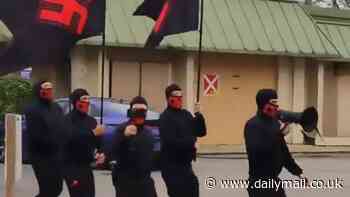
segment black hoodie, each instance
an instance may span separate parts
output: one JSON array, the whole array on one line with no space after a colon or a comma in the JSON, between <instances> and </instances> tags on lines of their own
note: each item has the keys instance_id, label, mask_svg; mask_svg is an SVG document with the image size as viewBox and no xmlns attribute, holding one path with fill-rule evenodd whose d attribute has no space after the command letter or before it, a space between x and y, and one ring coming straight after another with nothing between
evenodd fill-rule
<instances>
[{"instance_id":1,"label":"black hoodie","mask_svg":"<svg viewBox=\"0 0 350 197\"><path fill-rule=\"evenodd\" d=\"M204 137L207 133L205 120L202 114L198 112L194 118L191 113L184 109L179 110L169 107L160 115L160 125L161 151L161 155L162 165L166 167L168 165L181 165L190 166L192 161L196 159L196 151L195 144L197 140L197 137Z\"/></svg>"},{"instance_id":2,"label":"black hoodie","mask_svg":"<svg viewBox=\"0 0 350 197\"><path fill-rule=\"evenodd\" d=\"M279 121L268 116L263 113L262 110L265 104L269 102L270 99L277 99L277 94L274 90L264 89L259 91L256 98L258 109L257 115L246 122L244 134L249 163L249 176L252 180L259 179L264 179L277 178L283 167L284 167L294 175L301 175L302 170L295 162L290 153L284 138L280 130L280 125Z\"/></svg>"},{"instance_id":3,"label":"black hoodie","mask_svg":"<svg viewBox=\"0 0 350 197\"><path fill-rule=\"evenodd\" d=\"M70 96L70 100L73 105L73 110L66 117L66 121L72 125L72 136L70 140L65 149L65 161L69 163L80 164L85 164L87 165L94 161L94 153L95 149L100 148L100 138L95 136L93 132L97 125L97 121L92 117L85 113L82 113L76 109L75 104L82 96L88 95L87 91L83 89L76 89Z\"/></svg>"},{"instance_id":4,"label":"black hoodie","mask_svg":"<svg viewBox=\"0 0 350 197\"><path fill-rule=\"evenodd\" d=\"M139 126L137 134L134 136L125 137L124 132L126 127L131 124L129 120L128 122L122 124L115 132L116 134L113 138L112 158L116 160L117 164L116 170L119 173L124 173L134 178L139 178L151 176L150 175L153 163L153 152L154 140L150 130L143 126Z\"/></svg>"},{"instance_id":5,"label":"black hoodie","mask_svg":"<svg viewBox=\"0 0 350 197\"><path fill-rule=\"evenodd\" d=\"M100 142L99 138L94 135L93 130L96 128L97 124L96 120L92 117L86 114L84 114L75 109L66 116L66 120L72 124L72 137L65 149L65 158L66 162L81 164L89 164L94 161L94 152L96 148L99 148L99 144Z\"/></svg>"},{"instance_id":6,"label":"black hoodie","mask_svg":"<svg viewBox=\"0 0 350 197\"><path fill-rule=\"evenodd\" d=\"M64 121L64 116L62 110L56 103L47 101L40 98L39 94L40 94L41 85L47 81L42 81L34 85L33 90L34 96L34 100L32 104L26 108L25 112L26 126L28 134L29 148L30 155L32 160L48 160L52 159L57 161L62 159L63 148L70 137L70 127Z\"/></svg>"}]
</instances>

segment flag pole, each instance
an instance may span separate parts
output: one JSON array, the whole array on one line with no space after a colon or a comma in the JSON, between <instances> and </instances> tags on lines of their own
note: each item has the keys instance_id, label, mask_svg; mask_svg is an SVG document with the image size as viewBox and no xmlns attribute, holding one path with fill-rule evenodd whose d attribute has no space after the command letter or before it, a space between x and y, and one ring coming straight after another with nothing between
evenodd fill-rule
<instances>
[{"instance_id":1,"label":"flag pole","mask_svg":"<svg viewBox=\"0 0 350 197\"><path fill-rule=\"evenodd\" d=\"M104 104L103 100L104 96L104 81L105 63L105 55L106 43L105 39L106 31L105 29L107 28L104 28L104 30L102 34L102 55L101 76L101 91L100 110L100 124L103 124L103 120Z\"/></svg>"},{"instance_id":2,"label":"flag pole","mask_svg":"<svg viewBox=\"0 0 350 197\"><path fill-rule=\"evenodd\" d=\"M140 60L139 65L139 93L138 91L139 96L142 96L142 76L143 68L143 64Z\"/></svg>"},{"instance_id":3,"label":"flag pole","mask_svg":"<svg viewBox=\"0 0 350 197\"><path fill-rule=\"evenodd\" d=\"M202 50L203 32L203 28L204 10L204 0L201 0L200 15L200 23L199 38L199 42L198 59L198 64L197 81L197 94L196 101L199 102L200 100L200 89L201 75L202 57Z\"/></svg>"}]
</instances>

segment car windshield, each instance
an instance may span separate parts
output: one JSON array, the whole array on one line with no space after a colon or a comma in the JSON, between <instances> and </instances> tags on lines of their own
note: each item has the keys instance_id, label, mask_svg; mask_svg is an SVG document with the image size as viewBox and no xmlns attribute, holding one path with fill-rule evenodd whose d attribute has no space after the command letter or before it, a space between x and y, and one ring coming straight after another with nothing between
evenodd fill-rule
<instances>
[{"instance_id":1,"label":"car windshield","mask_svg":"<svg viewBox=\"0 0 350 197\"><path fill-rule=\"evenodd\" d=\"M103 116L109 117L118 116L121 114L125 114L127 113L128 105L124 104L115 103L109 102L104 102L103 105ZM90 115L95 117L99 117L101 113L101 103L99 102L91 102Z\"/></svg>"},{"instance_id":2,"label":"car windshield","mask_svg":"<svg viewBox=\"0 0 350 197\"><path fill-rule=\"evenodd\" d=\"M103 116L106 117L115 117L113 118L119 117L122 119L126 118L127 114L127 109L128 111L129 105L127 104L122 104L111 101L106 99L103 104ZM100 117L101 110L100 112L101 106L100 99L94 98L89 101L91 102L89 114L90 115L94 117ZM61 99L56 102L61 106L62 110L63 109L64 113L68 113L71 109L68 108L71 107L73 106L69 106L68 101L67 99ZM152 120L159 119L159 113L151 111L148 111L147 116L147 120Z\"/></svg>"},{"instance_id":3,"label":"car windshield","mask_svg":"<svg viewBox=\"0 0 350 197\"><path fill-rule=\"evenodd\" d=\"M56 101L58 102L57 103L61 108L63 110L64 114L67 114L70 110L68 103L69 103L68 100L64 99L66 100L61 99Z\"/></svg>"},{"instance_id":4,"label":"car windshield","mask_svg":"<svg viewBox=\"0 0 350 197\"><path fill-rule=\"evenodd\" d=\"M103 116L106 117L115 117L123 115L127 116L127 110L129 109L129 105L128 104L124 104L109 102L104 102L103 111ZM101 114L100 108L101 110L101 105L98 101L98 103L92 103L91 106L90 115L96 117L100 117L100 112ZM159 114L155 112L149 111L148 111L147 115L147 119L150 120L159 119Z\"/></svg>"}]
</instances>

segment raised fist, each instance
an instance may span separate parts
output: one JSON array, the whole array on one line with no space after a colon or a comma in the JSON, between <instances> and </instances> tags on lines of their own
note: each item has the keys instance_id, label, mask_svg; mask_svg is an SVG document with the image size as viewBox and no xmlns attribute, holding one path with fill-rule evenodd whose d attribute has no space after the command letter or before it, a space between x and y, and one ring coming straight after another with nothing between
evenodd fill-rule
<instances>
[{"instance_id":1,"label":"raised fist","mask_svg":"<svg viewBox=\"0 0 350 197\"><path fill-rule=\"evenodd\" d=\"M134 125L130 125L126 127L124 131L124 135L127 137L129 136L136 135L137 133L137 127Z\"/></svg>"},{"instance_id":2,"label":"raised fist","mask_svg":"<svg viewBox=\"0 0 350 197\"><path fill-rule=\"evenodd\" d=\"M105 127L102 125L97 125L95 129L94 128L93 132L95 136L99 136L103 135L105 131Z\"/></svg>"},{"instance_id":3,"label":"raised fist","mask_svg":"<svg viewBox=\"0 0 350 197\"><path fill-rule=\"evenodd\" d=\"M95 154L96 164L99 165L100 165L104 163L106 158L104 153L97 153Z\"/></svg>"}]
</instances>

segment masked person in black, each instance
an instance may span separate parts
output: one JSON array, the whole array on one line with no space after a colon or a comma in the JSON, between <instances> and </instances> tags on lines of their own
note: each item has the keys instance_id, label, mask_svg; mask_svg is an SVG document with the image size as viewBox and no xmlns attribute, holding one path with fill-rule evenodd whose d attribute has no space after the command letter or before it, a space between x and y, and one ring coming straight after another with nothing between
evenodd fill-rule
<instances>
[{"instance_id":1,"label":"masked person in black","mask_svg":"<svg viewBox=\"0 0 350 197\"><path fill-rule=\"evenodd\" d=\"M33 91L35 101L25 110L26 124L28 135L30 159L39 187L39 193L37 197L58 197L62 191L63 175L63 149L70 136L69 128L66 125L64 121L64 115L61 109L57 104L53 102L53 84L47 81L41 81L34 86Z\"/></svg>"},{"instance_id":2,"label":"masked person in black","mask_svg":"<svg viewBox=\"0 0 350 197\"><path fill-rule=\"evenodd\" d=\"M266 183L274 181L276 183L280 181L278 177L283 167L284 167L294 175L304 178L303 171L296 163L292 157L287 146L283 135L281 131L283 124L278 119L279 106L278 105L278 99L276 91L271 89L262 89L257 93L256 100L258 108L257 114L246 123L244 132L246 147L249 163L249 175L250 185L248 191L250 197L285 197L286 195L282 186L282 182L280 188L258 188L261 183L266 182Z\"/></svg>"},{"instance_id":3,"label":"masked person in black","mask_svg":"<svg viewBox=\"0 0 350 197\"><path fill-rule=\"evenodd\" d=\"M104 162L104 153L95 153L96 149L100 148L100 141L99 137L104 134L104 128L102 125L98 125L95 119L88 114L90 105L88 92L83 89L76 89L70 96L70 100L73 106L73 110L66 116L66 121L72 125L72 136L65 149L65 180L71 197L95 197L95 189L94 178L91 164L96 157L98 165Z\"/></svg>"},{"instance_id":4,"label":"masked person in black","mask_svg":"<svg viewBox=\"0 0 350 197\"><path fill-rule=\"evenodd\" d=\"M153 179L151 177L151 172L153 161L153 150L154 140L151 131L144 125L148 107L146 100L142 97L136 97L132 99L128 113L129 121L121 125L116 132L116 135L113 140L113 145L112 156L117 162L113 169L112 174L113 183L115 187L117 197L157 197Z\"/></svg>"},{"instance_id":5,"label":"masked person in black","mask_svg":"<svg viewBox=\"0 0 350 197\"><path fill-rule=\"evenodd\" d=\"M194 173L192 167L192 161L195 160L196 154L196 149L195 145L198 137L202 137L206 135L206 126L204 117L200 112L196 112L194 118L189 111L182 109L182 92L180 86L173 84L166 88L166 95L168 106L166 110L161 114L160 119L161 154L161 173L167 187L168 195L171 197L199 197L199 184L198 179Z\"/></svg>"}]
</instances>

